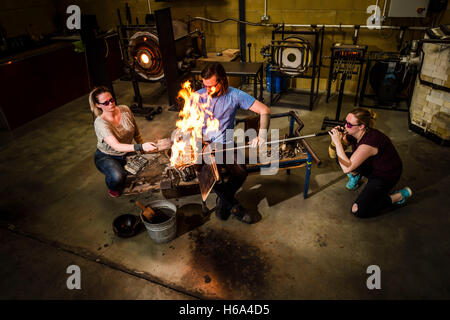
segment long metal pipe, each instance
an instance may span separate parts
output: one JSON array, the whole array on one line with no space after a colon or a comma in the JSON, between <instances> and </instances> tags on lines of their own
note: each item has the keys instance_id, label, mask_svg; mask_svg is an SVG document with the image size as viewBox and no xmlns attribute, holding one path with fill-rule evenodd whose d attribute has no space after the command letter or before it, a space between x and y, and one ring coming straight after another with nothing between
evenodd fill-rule
<instances>
[{"instance_id":1,"label":"long metal pipe","mask_svg":"<svg viewBox=\"0 0 450 320\"><path fill-rule=\"evenodd\" d=\"M284 24L284 27L293 27L306 28L310 27L325 28L340 28L338 29L345 28L355 28L356 25L324 25L326 24L318 25L297 24ZM360 25L360 28L375 29L400 29L403 27L397 26L380 26L376 27L364 25ZM425 30L429 28L425 27L407 27L408 29L415 30Z\"/></svg>"},{"instance_id":2,"label":"long metal pipe","mask_svg":"<svg viewBox=\"0 0 450 320\"><path fill-rule=\"evenodd\" d=\"M282 139L273 141L269 141L262 144L263 145L279 144L281 142L285 142L299 140L309 138L326 135L328 134L328 131L323 131L325 132L322 132L306 135L295 137ZM204 155L211 154L216 151L222 152L249 148L251 146L249 145L243 145L245 146L241 146L223 149L215 150L213 150L209 152L205 152L198 154L200 155Z\"/></svg>"},{"instance_id":3,"label":"long metal pipe","mask_svg":"<svg viewBox=\"0 0 450 320\"><path fill-rule=\"evenodd\" d=\"M271 23L257 23L239 20L234 18L228 18L220 20L213 20L202 17L193 17L189 21L200 20L212 23L222 23L228 21L233 21L239 23L247 24L252 26L271 27L275 27L280 26L298 28L340 28L338 29L347 28L355 28L356 25L348 24L350 25L334 24L293 24ZM377 29L395 29L399 30L403 27L397 26L378 26ZM411 30L425 30L429 27L418 27L412 26L407 28ZM375 27L371 26L364 25L360 25L360 28L375 29Z\"/></svg>"}]
</instances>

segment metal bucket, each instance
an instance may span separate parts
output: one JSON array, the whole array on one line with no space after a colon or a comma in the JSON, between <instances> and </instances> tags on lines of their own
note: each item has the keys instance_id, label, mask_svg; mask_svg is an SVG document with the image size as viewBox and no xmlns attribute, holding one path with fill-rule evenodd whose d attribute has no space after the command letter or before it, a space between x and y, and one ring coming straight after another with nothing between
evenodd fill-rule
<instances>
[{"instance_id":1,"label":"metal bucket","mask_svg":"<svg viewBox=\"0 0 450 320\"><path fill-rule=\"evenodd\" d=\"M176 234L176 213L177 209L175 205L168 201L164 200L160 200L156 201L150 202L147 206L155 210L158 209L168 209L165 213L171 216L169 219L161 223L151 223L147 222L143 215L141 210L140 216L141 220L145 226L148 233L150 237L154 242L159 243L166 243L170 241L175 238Z\"/></svg>"}]
</instances>

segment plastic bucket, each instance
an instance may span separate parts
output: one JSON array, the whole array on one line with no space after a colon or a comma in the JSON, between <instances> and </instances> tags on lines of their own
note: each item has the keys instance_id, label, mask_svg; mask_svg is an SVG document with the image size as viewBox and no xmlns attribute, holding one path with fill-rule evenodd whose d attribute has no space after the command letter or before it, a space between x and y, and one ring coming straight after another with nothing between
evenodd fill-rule
<instances>
[{"instance_id":1,"label":"plastic bucket","mask_svg":"<svg viewBox=\"0 0 450 320\"><path fill-rule=\"evenodd\" d=\"M166 243L170 241L175 238L176 234L176 213L177 209L175 205L168 201L164 200L154 201L146 205L150 207L154 210L159 209L167 209L163 212L171 217L167 220L160 223L150 223L143 217L142 210L140 216L141 220L146 228L149 235L152 240L157 243Z\"/></svg>"}]
</instances>

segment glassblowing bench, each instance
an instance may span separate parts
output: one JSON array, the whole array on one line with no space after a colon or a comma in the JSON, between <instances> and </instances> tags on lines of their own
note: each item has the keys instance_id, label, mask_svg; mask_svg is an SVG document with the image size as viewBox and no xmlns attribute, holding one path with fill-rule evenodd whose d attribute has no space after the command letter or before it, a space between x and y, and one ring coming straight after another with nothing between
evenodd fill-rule
<instances>
[{"instance_id":1,"label":"glassblowing bench","mask_svg":"<svg viewBox=\"0 0 450 320\"><path fill-rule=\"evenodd\" d=\"M200 193L199 182L198 178L193 170L193 166L179 170L170 167L169 156L168 152L165 153L149 154L144 155L149 161L148 165L140 172L136 175L130 177L130 182L124 191L124 195L136 194L150 191L155 192L161 190L164 197L168 199L181 197ZM251 164L246 164L247 170L249 174L258 174L262 168L277 167L281 170L287 170L287 174L291 174L289 170L306 166L303 198L307 199L312 162L314 162L319 166L321 161L314 152L306 140L302 139L286 142L282 139L278 149L270 149L279 152L279 157L272 162L259 162ZM293 110L287 113L271 114L271 119L280 118L287 118L289 122L288 134L283 138L293 138L301 136L300 132L304 124ZM236 120L236 125L242 122L244 123L245 130L258 128L258 121L259 117L252 116ZM225 175L220 171L220 177Z\"/></svg>"},{"instance_id":2,"label":"glassblowing bench","mask_svg":"<svg viewBox=\"0 0 450 320\"><path fill-rule=\"evenodd\" d=\"M302 139L298 140L279 144L279 157L275 164L278 166L278 170L287 170L287 174L289 175L291 169L306 167L303 198L306 199L308 194L309 184L312 162L314 162L319 166L321 162L306 140ZM304 125L303 123L294 111L285 113L271 114L271 119L288 117L289 125L289 133L283 138L291 138L301 136L300 132ZM267 168L274 165L274 163L258 163L254 164L246 164L247 172L250 174L256 174L260 173L261 168ZM258 117L249 117L247 118L237 119L236 124L244 122L245 131L252 128L256 130L257 121ZM283 140L280 136L281 141Z\"/></svg>"}]
</instances>

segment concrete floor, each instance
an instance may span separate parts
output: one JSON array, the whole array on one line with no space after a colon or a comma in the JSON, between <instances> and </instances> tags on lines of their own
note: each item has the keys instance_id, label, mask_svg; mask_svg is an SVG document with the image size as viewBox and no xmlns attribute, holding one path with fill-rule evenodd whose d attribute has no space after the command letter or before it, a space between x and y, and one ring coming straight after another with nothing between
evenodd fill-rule
<instances>
[{"instance_id":1,"label":"concrete floor","mask_svg":"<svg viewBox=\"0 0 450 320\"><path fill-rule=\"evenodd\" d=\"M117 238L112 229L112 220L123 213L139 214L139 209L132 203L137 199L144 202L163 198L159 192L111 199L107 194L103 176L96 169L93 162L96 141L87 96L83 96L8 134L2 134L0 165L1 186L0 227L0 299L330 299L450 299L449 186L450 151L408 130L407 113L378 110L377 127L391 137L404 162L404 171L399 186L409 185L415 193L407 205L375 218L363 220L352 217L350 208L358 193L345 190L346 179L335 163L327 157L328 136L310 139L310 143L323 162L321 167L313 166L309 199L303 200L304 168L294 169L289 177L284 170L273 176L250 176L237 196L244 206L259 211L263 219L255 225L246 225L233 218L226 221L219 221L214 214L179 231L176 239L166 244L154 244L146 232L129 239ZM166 110L151 122L136 118L145 139L154 140L170 136L178 114ZM335 115L336 95L326 105L323 94L313 111L296 110L305 123L304 134L319 131L323 117ZM201 215L199 195L171 200L186 217L197 218ZM165 103L166 97L158 84L141 84L145 103ZM381 270L381 290L368 290L366 286L366 268L377 264ZM81 267L81 290L68 290L66 268L73 263ZM120 103L131 105L132 97L132 83L117 81L114 86ZM353 108L353 97L346 97L341 115ZM288 125L276 119L270 126L284 128ZM213 193L207 201L209 208L214 208L215 198ZM289 111L289 108L272 107L272 113Z\"/></svg>"}]
</instances>

